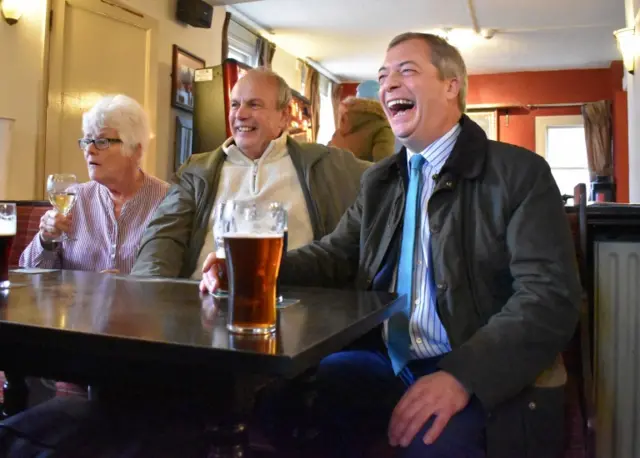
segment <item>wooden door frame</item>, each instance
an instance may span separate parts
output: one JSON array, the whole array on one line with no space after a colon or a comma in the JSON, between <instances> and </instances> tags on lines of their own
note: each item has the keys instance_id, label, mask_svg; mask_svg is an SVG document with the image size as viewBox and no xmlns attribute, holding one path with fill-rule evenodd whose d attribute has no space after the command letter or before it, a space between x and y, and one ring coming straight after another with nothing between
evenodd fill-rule
<instances>
[{"instance_id":1,"label":"wooden door frame","mask_svg":"<svg viewBox=\"0 0 640 458\"><path fill-rule=\"evenodd\" d=\"M46 197L45 190L44 175L45 177L46 137L47 109L48 103L49 74L50 54L49 49L51 41L51 20L52 4L53 0L46 0L45 7L46 9L45 26L41 68L43 77L38 98L37 123L36 134L37 132L36 142L34 180L31 197L37 199Z\"/></svg>"},{"instance_id":2,"label":"wooden door frame","mask_svg":"<svg viewBox=\"0 0 640 458\"><path fill-rule=\"evenodd\" d=\"M142 167L155 176L157 167L155 135L157 124L157 86L158 64L157 49L159 25L157 20L115 0L50 0L50 26L48 53L48 80L44 147L41 153L41 166L37 172L42 175L37 177L40 183L37 193L44 195L44 180L48 174L60 172L58 168L61 161L60 129L63 110L63 84L65 13L67 5L106 16L139 28L147 32L146 48L149 57L145 70L145 95L143 101L139 101L148 113L152 136L148 149L143 157Z\"/></svg>"}]
</instances>

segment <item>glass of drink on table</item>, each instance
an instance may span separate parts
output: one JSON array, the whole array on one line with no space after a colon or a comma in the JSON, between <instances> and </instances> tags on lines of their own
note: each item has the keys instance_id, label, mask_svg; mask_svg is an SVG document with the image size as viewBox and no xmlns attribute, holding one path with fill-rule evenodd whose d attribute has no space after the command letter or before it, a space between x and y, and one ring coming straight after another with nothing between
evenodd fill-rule
<instances>
[{"instance_id":1,"label":"glass of drink on table","mask_svg":"<svg viewBox=\"0 0 640 458\"><path fill-rule=\"evenodd\" d=\"M260 203L241 201L228 201L224 211L224 241L227 270L229 277L229 309L227 327L231 332L243 334L268 334L276 331L276 286L281 262L285 230L287 222L287 213L281 203L274 202Z\"/></svg>"},{"instance_id":2,"label":"glass of drink on table","mask_svg":"<svg viewBox=\"0 0 640 458\"><path fill-rule=\"evenodd\" d=\"M13 203L0 203L0 285L0 290L5 290L10 287L9 274L9 270L10 256L16 233L17 225L16 205Z\"/></svg>"},{"instance_id":3,"label":"glass of drink on table","mask_svg":"<svg viewBox=\"0 0 640 458\"><path fill-rule=\"evenodd\" d=\"M66 217L68 216L76 200L76 191L75 189L78 183L75 175L71 174L53 174L48 176L47 185L47 191L50 203L59 213ZM63 233L63 236L55 241L73 240Z\"/></svg>"},{"instance_id":4,"label":"glass of drink on table","mask_svg":"<svg viewBox=\"0 0 640 458\"><path fill-rule=\"evenodd\" d=\"M214 249L216 258L212 267L217 279L217 289L211 294L219 298L228 297L229 288L224 241L224 227L225 221L223 218L224 211L227 203L223 201L215 206L213 218L213 227Z\"/></svg>"}]
</instances>

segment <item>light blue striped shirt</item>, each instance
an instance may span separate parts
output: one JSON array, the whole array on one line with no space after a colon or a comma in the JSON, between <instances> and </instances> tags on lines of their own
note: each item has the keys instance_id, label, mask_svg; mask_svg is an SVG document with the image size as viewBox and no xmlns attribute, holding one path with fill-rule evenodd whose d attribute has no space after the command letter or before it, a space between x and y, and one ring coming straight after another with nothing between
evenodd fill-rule
<instances>
[{"instance_id":1,"label":"light blue striped shirt","mask_svg":"<svg viewBox=\"0 0 640 458\"><path fill-rule=\"evenodd\" d=\"M454 127L420 153L426 160L422 170L423 177L420 201L420 221L415 243L413 292L411 300L412 308L410 323L411 352L415 359L429 358L449 352L451 348L447 334L430 299L427 276L428 268L428 245L430 234L427 209L427 204L436 184L433 176L438 174L452 151L461 130L461 125L457 122ZM407 150L407 162L416 153Z\"/></svg>"}]
</instances>

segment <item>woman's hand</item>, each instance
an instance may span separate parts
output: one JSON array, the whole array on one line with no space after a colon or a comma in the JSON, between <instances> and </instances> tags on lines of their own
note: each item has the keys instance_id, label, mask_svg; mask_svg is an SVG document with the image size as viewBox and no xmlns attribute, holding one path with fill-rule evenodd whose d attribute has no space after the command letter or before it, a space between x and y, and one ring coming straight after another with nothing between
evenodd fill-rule
<instances>
[{"instance_id":1,"label":"woman's hand","mask_svg":"<svg viewBox=\"0 0 640 458\"><path fill-rule=\"evenodd\" d=\"M53 209L46 212L41 218L39 228L39 234L42 241L47 243L57 239L62 236L62 234L69 231L71 227L72 215L65 216L54 209Z\"/></svg>"}]
</instances>

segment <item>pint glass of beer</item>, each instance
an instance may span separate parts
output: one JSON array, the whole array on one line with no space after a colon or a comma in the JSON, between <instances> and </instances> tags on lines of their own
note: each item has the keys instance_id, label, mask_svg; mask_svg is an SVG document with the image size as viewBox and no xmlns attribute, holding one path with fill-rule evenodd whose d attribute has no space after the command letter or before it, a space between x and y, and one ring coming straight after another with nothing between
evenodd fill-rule
<instances>
[{"instance_id":1,"label":"pint glass of beer","mask_svg":"<svg viewBox=\"0 0 640 458\"><path fill-rule=\"evenodd\" d=\"M286 211L280 203L258 203L238 201L228 201L224 211L225 228L224 241L227 268L229 277L229 307L227 328L232 332L244 334L267 334L276 331L276 286L282 255L284 230L286 226Z\"/></svg>"},{"instance_id":2,"label":"pint glass of beer","mask_svg":"<svg viewBox=\"0 0 640 458\"><path fill-rule=\"evenodd\" d=\"M222 201L214 207L213 224L214 250L216 257L215 261L212 267L216 276L218 281L216 290L212 294L216 297L221 298L228 297L228 277L226 263L226 257L224 243L224 227L225 221L223 217L224 211L226 207L226 202Z\"/></svg>"},{"instance_id":3,"label":"pint glass of beer","mask_svg":"<svg viewBox=\"0 0 640 458\"><path fill-rule=\"evenodd\" d=\"M12 246L15 238L17 225L16 207L14 203L0 203L0 286L0 290L8 289L10 285L9 276L9 265Z\"/></svg>"}]
</instances>

